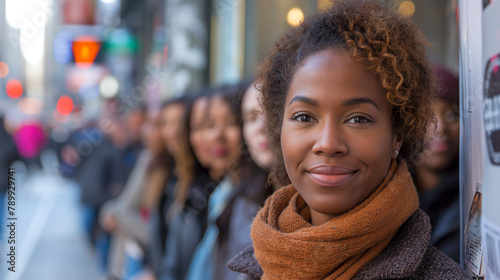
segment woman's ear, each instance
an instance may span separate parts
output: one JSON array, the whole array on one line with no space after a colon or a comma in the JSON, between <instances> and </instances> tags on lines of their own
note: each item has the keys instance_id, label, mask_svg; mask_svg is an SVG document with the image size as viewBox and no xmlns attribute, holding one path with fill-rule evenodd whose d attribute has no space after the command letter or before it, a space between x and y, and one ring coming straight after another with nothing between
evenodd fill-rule
<instances>
[{"instance_id":1,"label":"woman's ear","mask_svg":"<svg viewBox=\"0 0 500 280\"><path fill-rule=\"evenodd\" d=\"M392 158L395 159L398 157L400 149L402 145L403 141L403 137L401 133L394 133L393 136L393 151Z\"/></svg>"}]
</instances>

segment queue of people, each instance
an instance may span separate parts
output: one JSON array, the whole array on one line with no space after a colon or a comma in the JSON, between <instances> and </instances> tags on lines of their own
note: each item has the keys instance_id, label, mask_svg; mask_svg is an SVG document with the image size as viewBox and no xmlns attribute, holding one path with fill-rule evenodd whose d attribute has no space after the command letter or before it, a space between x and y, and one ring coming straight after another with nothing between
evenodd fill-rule
<instances>
[{"instance_id":1,"label":"queue of people","mask_svg":"<svg viewBox=\"0 0 500 280\"><path fill-rule=\"evenodd\" d=\"M100 253L108 279L158 280L279 279L468 279L459 264L458 145L458 80L445 70L432 68L425 55L426 43L416 25L409 19L376 0L338 0L328 9L310 17L279 40L252 81L212 87L197 93L166 101L161 107L139 108L128 114L129 122L108 131L90 156L75 159L74 145L63 148L63 162L79 162L69 173L80 182L89 238ZM73 144L97 128L89 126L72 137Z\"/></svg>"},{"instance_id":2,"label":"queue of people","mask_svg":"<svg viewBox=\"0 0 500 280\"><path fill-rule=\"evenodd\" d=\"M193 95L168 100L158 109L151 108L144 111L146 117L140 132L143 148L139 151L136 162L120 194L99 205L99 225L110 237L105 268L109 279L235 279L238 274L227 267L229 260L240 251L252 244L250 237L250 226L255 216L275 187L268 180L273 160L273 154L270 148L264 116L260 101L260 92L258 83L242 82L237 84L214 87Z\"/></svg>"}]
</instances>

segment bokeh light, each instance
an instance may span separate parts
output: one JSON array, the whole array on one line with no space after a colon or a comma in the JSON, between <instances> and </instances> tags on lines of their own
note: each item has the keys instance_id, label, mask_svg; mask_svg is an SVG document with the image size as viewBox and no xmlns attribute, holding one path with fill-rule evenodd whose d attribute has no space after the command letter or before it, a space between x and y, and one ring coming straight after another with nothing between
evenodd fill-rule
<instances>
[{"instance_id":1,"label":"bokeh light","mask_svg":"<svg viewBox=\"0 0 500 280\"><path fill-rule=\"evenodd\" d=\"M118 81L115 77L111 76L105 76L100 83L99 87L102 97L107 98L112 98L117 95L119 89L119 85Z\"/></svg>"},{"instance_id":2,"label":"bokeh light","mask_svg":"<svg viewBox=\"0 0 500 280\"><path fill-rule=\"evenodd\" d=\"M413 2L409 1L404 1L400 3L399 8L399 12L403 15L410 17L414 14L415 10L415 6Z\"/></svg>"},{"instance_id":3,"label":"bokeh light","mask_svg":"<svg viewBox=\"0 0 500 280\"><path fill-rule=\"evenodd\" d=\"M302 10L300 8L296 7L293 8L288 11L287 16L287 20L288 24L295 27L300 25L304 18L304 14Z\"/></svg>"},{"instance_id":4,"label":"bokeh light","mask_svg":"<svg viewBox=\"0 0 500 280\"><path fill-rule=\"evenodd\" d=\"M57 103L57 107L56 108L58 113L62 115L67 115L71 113L73 109L73 102L71 98L67 96L61 96L58 101Z\"/></svg>"},{"instance_id":5,"label":"bokeh light","mask_svg":"<svg viewBox=\"0 0 500 280\"><path fill-rule=\"evenodd\" d=\"M18 98L22 95L23 91L23 87L20 81L19 81L15 79L11 79L13 80L9 80L6 85L6 91L8 96L13 99L17 99Z\"/></svg>"},{"instance_id":6,"label":"bokeh light","mask_svg":"<svg viewBox=\"0 0 500 280\"><path fill-rule=\"evenodd\" d=\"M93 63L101 47L101 42L98 41L96 37L88 35L80 36L73 41L72 49L76 65L83 68L88 67Z\"/></svg>"},{"instance_id":7,"label":"bokeh light","mask_svg":"<svg viewBox=\"0 0 500 280\"><path fill-rule=\"evenodd\" d=\"M9 71L9 66L4 62L0 61L0 78L3 78L8 75Z\"/></svg>"},{"instance_id":8,"label":"bokeh light","mask_svg":"<svg viewBox=\"0 0 500 280\"><path fill-rule=\"evenodd\" d=\"M23 5L22 1L14 0L6 0L5 3L5 19L8 25L12 28L18 29L21 27L22 23L21 19L26 14L23 10Z\"/></svg>"}]
</instances>

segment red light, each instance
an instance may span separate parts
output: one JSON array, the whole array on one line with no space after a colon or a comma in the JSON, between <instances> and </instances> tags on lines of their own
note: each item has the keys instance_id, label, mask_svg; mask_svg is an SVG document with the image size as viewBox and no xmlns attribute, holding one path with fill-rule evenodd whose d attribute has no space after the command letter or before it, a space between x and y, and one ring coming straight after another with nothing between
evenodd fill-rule
<instances>
[{"instance_id":1,"label":"red light","mask_svg":"<svg viewBox=\"0 0 500 280\"><path fill-rule=\"evenodd\" d=\"M10 98L15 99L19 98L22 95L23 91L22 83L17 80L14 79L7 82L6 86L6 90L7 94Z\"/></svg>"},{"instance_id":2,"label":"red light","mask_svg":"<svg viewBox=\"0 0 500 280\"><path fill-rule=\"evenodd\" d=\"M62 115L66 115L70 114L73 109L73 102L71 98L67 96L61 96L58 101L57 104L57 112L58 112Z\"/></svg>"},{"instance_id":3,"label":"red light","mask_svg":"<svg viewBox=\"0 0 500 280\"><path fill-rule=\"evenodd\" d=\"M91 65L94 61L100 49L101 44L95 37L91 36L81 36L76 38L72 45L72 49L74 56L77 67L87 67Z\"/></svg>"}]
</instances>

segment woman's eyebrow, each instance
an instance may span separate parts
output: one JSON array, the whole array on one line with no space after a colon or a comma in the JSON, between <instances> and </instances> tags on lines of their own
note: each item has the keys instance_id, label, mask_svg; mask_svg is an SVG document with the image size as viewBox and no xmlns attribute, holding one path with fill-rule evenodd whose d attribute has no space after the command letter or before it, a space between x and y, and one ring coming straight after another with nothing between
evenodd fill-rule
<instances>
[{"instance_id":1,"label":"woman's eyebrow","mask_svg":"<svg viewBox=\"0 0 500 280\"><path fill-rule=\"evenodd\" d=\"M297 95L291 100L288 106L289 106L294 102L300 102L304 103L308 105L314 106L318 106L318 101L317 101L314 99L307 97L299 95Z\"/></svg>"},{"instance_id":2,"label":"woman's eyebrow","mask_svg":"<svg viewBox=\"0 0 500 280\"><path fill-rule=\"evenodd\" d=\"M367 97L363 97L359 98L349 99L342 102L342 105L345 106L351 106L355 105L362 104L366 103L371 104L377 108L379 110L380 110L379 106L371 99Z\"/></svg>"}]
</instances>

